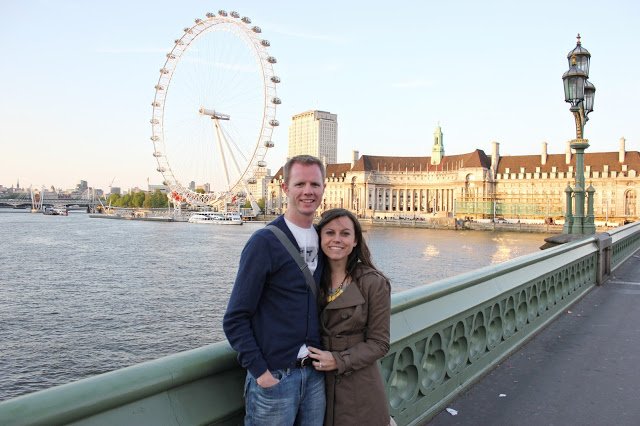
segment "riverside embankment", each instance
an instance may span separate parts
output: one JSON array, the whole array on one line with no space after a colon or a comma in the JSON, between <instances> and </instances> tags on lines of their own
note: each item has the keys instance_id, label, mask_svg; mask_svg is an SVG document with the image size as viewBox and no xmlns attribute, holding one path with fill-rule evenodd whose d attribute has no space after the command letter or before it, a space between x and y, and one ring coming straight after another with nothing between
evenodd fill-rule
<instances>
[{"instance_id":1,"label":"riverside embankment","mask_svg":"<svg viewBox=\"0 0 640 426\"><path fill-rule=\"evenodd\" d=\"M546 224L542 223L531 223L524 221L507 221L493 222L486 220L482 221L447 218L413 219L382 219L360 218L360 222L364 225L369 225L375 227L421 228L430 229L467 230L509 232L528 233L561 234L563 229L563 223ZM618 224L611 223L607 226L596 223L596 233L604 232L618 227Z\"/></svg>"}]
</instances>

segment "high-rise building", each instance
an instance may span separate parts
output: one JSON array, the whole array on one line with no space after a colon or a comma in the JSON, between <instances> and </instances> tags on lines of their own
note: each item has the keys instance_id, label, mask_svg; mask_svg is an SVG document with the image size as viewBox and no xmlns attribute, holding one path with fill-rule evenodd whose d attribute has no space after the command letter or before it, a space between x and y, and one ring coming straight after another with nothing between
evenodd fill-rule
<instances>
[{"instance_id":1,"label":"high-rise building","mask_svg":"<svg viewBox=\"0 0 640 426\"><path fill-rule=\"evenodd\" d=\"M310 110L293 116L291 125L289 128L289 135L288 158L298 155L312 155L321 159L327 164L335 164L337 161L337 114L332 114L329 112L314 110Z\"/></svg>"},{"instance_id":2,"label":"high-rise building","mask_svg":"<svg viewBox=\"0 0 640 426\"><path fill-rule=\"evenodd\" d=\"M87 181L83 180L80 180L78 184L76 186L76 191L81 192L85 191L88 189L88 185Z\"/></svg>"}]
</instances>

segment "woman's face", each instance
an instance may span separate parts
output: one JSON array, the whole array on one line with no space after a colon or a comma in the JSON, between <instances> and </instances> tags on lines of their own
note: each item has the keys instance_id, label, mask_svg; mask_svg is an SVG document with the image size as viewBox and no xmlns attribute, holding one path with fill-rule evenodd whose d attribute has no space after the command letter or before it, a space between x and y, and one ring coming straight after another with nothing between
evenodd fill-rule
<instances>
[{"instance_id":1,"label":"woman's face","mask_svg":"<svg viewBox=\"0 0 640 426\"><path fill-rule=\"evenodd\" d=\"M320 234L321 240L321 248L328 259L336 261L341 260L346 260L349 255L357 244L353 222L347 217L343 216L332 220L323 227Z\"/></svg>"}]
</instances>

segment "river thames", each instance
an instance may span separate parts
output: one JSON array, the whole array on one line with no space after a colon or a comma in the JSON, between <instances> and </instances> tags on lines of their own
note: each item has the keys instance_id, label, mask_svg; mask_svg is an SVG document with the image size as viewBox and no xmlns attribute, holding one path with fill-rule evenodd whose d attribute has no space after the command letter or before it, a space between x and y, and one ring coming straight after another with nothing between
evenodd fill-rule
<instances>
[{"instance_id":1,"label":"river thames","mask_svg":"<svg viewBox=\"0 0 640 426\"><path fill-rule=\"evenodd\" d=\"M246 240L262 223L228 226L94 219L83 213L73 212L68 217L33 214L7 209L0 210L0 401L16 396L223 340L221 321L235 276L239 255ZM547 234L401 228L365 228L365 234L377 266L390 277L393 291L397 292L537 251Z\"/></svg>"}]
</instances>

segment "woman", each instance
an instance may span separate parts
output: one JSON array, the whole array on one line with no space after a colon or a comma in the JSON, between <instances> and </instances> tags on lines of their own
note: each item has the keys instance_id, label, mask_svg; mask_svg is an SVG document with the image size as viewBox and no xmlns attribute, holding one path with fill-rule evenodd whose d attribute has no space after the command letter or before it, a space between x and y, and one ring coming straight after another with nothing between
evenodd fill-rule
<instances>
[{"instance_id":1,"label":"woman","mask_svg":"<svg viewBox=\"0 0 640 426\"><path fill-rule=\"evenodd\" d=\"M325 378L327 399L325 425L376 425L385 426L390 424L388 403L377 361L389 351L390 315L390 284L387 278L373 266L368 248L363 238L361 226L355 216L344 208L325 211L318 225L321 248L326 256L326 261L319 292L321 312L320 316L322 338L325 351L310 347L310 357L314 359L313 365L317 370L325 372Z\"/></svg>"}]
</instances>

